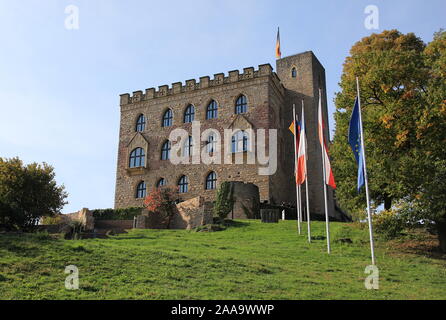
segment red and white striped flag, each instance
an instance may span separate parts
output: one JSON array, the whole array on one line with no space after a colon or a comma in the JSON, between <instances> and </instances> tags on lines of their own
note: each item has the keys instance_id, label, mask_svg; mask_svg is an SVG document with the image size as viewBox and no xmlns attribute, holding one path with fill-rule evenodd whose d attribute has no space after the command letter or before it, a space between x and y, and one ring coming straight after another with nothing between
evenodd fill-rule
<instances>
[{"instance_id":1,"label":"red and white striped flag","mask_svg":"<svg viewBox=\"0 0 446 320\"><path fill-rule=\"evenodd\" d=\"M302 106L302 114L301 121L300 134L298 148L297 162L297 166L296 183L300 185L304 183L306 178L306 148L307 150L306 143L305 123L304 116L304 109Z\"/></svg>"},{"instance_id":2,"label":"red and white striped flag","mask_svg":"<svg viewBox=\"0 0 446 320\"><path fill-rule=\"evenodd\" d=\"M333 174L331 167L327 149L323 132L324 132L324 122L322 116L322 109L321 92L319 92L319 96L318 119L318 132L320 143L322 149L324 160L325 171L325 175L324 180L326 184L330 186L334 189L336 189L336 186Z\"/></svg>"}]
</instances>

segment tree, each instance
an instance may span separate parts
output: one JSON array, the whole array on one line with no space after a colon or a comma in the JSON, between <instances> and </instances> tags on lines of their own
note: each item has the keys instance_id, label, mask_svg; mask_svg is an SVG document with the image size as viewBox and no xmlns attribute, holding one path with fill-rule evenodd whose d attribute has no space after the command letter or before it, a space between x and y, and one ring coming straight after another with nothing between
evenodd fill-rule
<instances>
[{"instance_id":1,"label":"tree","mask_svg":"<svg viewBox=\"0 0 446 320\"><path fill-rule=\"evenodd\" d=\"M446 253L446 154L444 150L446 143L446 32L441 30L434 35L433 41L429 43L424 52L424 58L429 68L429 75L425 103L416 125L417 147L413 155L411 164L418 176L417 180L418 184L414 189L409 198L412 205L411 211L414 216L423 219L428 219L434 221L438 232L441 250Z\"/></svg>"},{"instance_id":2,"label":"tree","mask_svg":"<svg viewBox=\"0 0 446 320\"><path fill-rule=\"evenodd\" d=\"M371 197L375 207L383 203L386 210L391 209L393 201L402 201L413 205L412 212L414 216L435 221L439 230L441 247L446 251L446 224L443 228L446 215L445 156L443 149L446 142L446 48L446 34L442 31L436 34L433 41L426 46L421 40L411 33L405 35L395 30L390 30L364 38L353 46L345 62L340 84L341 92L336 94L336 129L332 150L333 166L338 178L337 198L342 206L353 214L362 212L365 206L364 193L358 194L356 190L356 177L357 171L353 156L347 141L349 120L356 95L355 77L359 76L361 95L364 133Z\"/></svg>"},{"instance_id":3,"label":"tree","mask_svg":"<svg viewBox=\"0 0 446 320\"><path fill-rule=\"evenodd\" d=\"M40 218L44 216L53 216L59 213L66 203L65 200L68 195L65 191L64 185L58 186L55 180L55 175L53 167L45 163L41 164L33 163L26 165L18 158L5 159L0 158L0 226L9 229L29 229L36 225Z\"/></svg>"},{"instance_id":4,"label":"tree","mask_svg":"<svg viewBox=\"0 0 446 320\"><path fill-rule=\"evenodd\" d=\"M168 187L161 187L153 190L148 194L144 200L144 207L148 210L149 214L156 215L161 219L162 224L169 228L171 220L176 212L175 197L176 191Z\"/></svg>"},{"instance_id":5,"label":"tree","mask_svg":"<svg viewBox=\"0 0 446 320\"><path fill-rule=\"evenodd\" d=\"M336 111L335 115L336 127L332 151L333 159L333 166L339 181L337 195L341 205L350 211L357 212L363 207L363 195L356 192L356 165L353 160L353 156L347 141L349 120L356 95L356 76L360 77L360 82L364 136L366 147L371 196L376 206L384 202L385 209L390 209L393 200L402 198L408 190L403 178L406 169L404 165L414 138L414 116L413 109L420 104L422 93L426 86L426 71L422 55L425 45L421 40L411 33L404 35L394 29L366 37L351 47L350 56L346 58L340 84L342 91L336 94Z\"/></svg>"},{"instance_id":6,"label":"tree","mask_svg":"<svg viewBox=\"0 0 446 320\"><path fill-rule=\"evenodd\" d=\"M225 181L225 182L221 183L220 187L217 192L216 201L214 207L214 214L219 217L221 221L222 221L226 218L233 208L233 206L234 202L232 193L231 184L230 183Z\"/></svg>"}]
</instances>

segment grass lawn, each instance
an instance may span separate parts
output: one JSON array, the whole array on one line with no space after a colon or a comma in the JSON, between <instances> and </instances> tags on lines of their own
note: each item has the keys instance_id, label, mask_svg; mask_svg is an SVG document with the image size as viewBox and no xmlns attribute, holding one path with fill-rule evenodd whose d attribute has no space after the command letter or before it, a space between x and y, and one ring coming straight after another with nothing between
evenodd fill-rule
<instances>
[{"instance_id":1,"label":"grass lawn","mask_svg":"<svg viewBox=\"0 0 446 320\"><path fill-rule=\"evenodd\" d=\"M364 286L365 268L369 263L368 230L358 228L351 224L332 223L332 255L326 255L326 243L324 239L324 223L315 221L312 225L315 239L311 245L307 243L306 235L297 236L295 221L282 221L278 224L262 224L257 220L238 221L236 225L220 232L197 232L181 230L135 230L106 239L70 240L53 239L36 234L18 235L0 234L0 299L446 299L446 256L431 250L432 240L426 241L426 235L408 235L399 241L385 242L378 239L376 251L380 275L379 290L366 290ZM64 270L67 265L75 265L79 268L80 290L72 291L66 290L64 286L65 276ZM349 237L354 243L342 243L336 240Z\"/></svg>"}]
</instances>

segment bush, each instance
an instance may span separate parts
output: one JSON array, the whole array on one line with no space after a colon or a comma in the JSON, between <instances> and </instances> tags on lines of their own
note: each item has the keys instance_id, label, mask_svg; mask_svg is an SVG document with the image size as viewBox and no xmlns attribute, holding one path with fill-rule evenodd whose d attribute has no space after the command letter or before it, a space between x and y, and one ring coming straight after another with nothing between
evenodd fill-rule
<instances>
[{"instance_id":1,"label":"bush","mask_svg":"<svg viewBox=\"0 0 446 320\"><path fill-rule=\"evenodd\" d=\"M223 182L217 192L217 195L214 207L214 214L219 217L221 221L222 221L227 218L228 214L230 213L233 208L234 201L230 183L228 182Z\"/></svg>"},{"instance_id":2,"label":"bush","mask_svg":"<svg viewBox=\"0 0 446 320\"><path fill-rule=\"evenodd\" d=\"M41 222L44 225L59 225L63 223L65 223L64 222L63 218L59 215L55 216L50 216L42 217Z\"/></svg>"},{"instance_id":3,"label":"bush","mask_svg":"<svg viewBox=\"0 0 446 320\"><path fill-rule=\"evenodd\" d=\"M136 216L140 215L143 208L141 207L128 207L130 208L114 209L98 209L92 210L92 213L95 220L131 220Z\"/></svg>"},{"instance_id":4,"label":"bush","mask_svg":"<svg viewBox=\"0 0 446 320\"><path fill-rule=\"evenodd\" d=\"M396 238L400 236L405 227L405 223L401 216L395 211L391 210L386 210L388 211L383 211L376 215L374 215L373 223L374 229L377 233L383 235L387 239L391 239Z\"/></svg>"}]
</instances>

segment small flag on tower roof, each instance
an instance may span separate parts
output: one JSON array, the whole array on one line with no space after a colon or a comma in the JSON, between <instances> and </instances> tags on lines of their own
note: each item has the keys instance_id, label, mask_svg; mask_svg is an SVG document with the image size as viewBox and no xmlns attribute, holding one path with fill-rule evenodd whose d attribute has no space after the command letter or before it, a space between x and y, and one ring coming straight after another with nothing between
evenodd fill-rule
<instances>
[{"instance_id":1,"label":"small flag on tower roof","mask_svg":"<svg viewBox=\"0 0 446 320\"><path fill-rule=\"evenodd\" d=\"M277 32L276 49L276 59L281 59L281 55L280 40L280 36L279 27Z\"/></svg>"}]
</instances>

